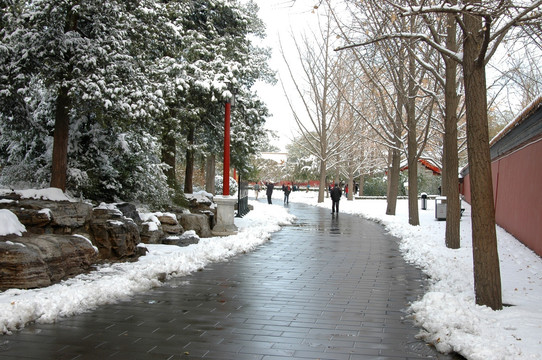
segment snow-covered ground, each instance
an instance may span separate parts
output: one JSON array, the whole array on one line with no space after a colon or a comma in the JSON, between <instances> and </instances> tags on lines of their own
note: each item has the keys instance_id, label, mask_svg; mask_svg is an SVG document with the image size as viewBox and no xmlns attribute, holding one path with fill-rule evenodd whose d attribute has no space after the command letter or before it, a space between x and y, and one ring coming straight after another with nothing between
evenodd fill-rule
<instances>
[{"instance_id":1,"label":"snow-covered ground","mask_svg":"<svg viewBox=\"0 0 542 360\"><path fill-rule=\"evenodd\" d=\"M510 305L499 311L493 311L489 308L475 305L474 297L470 207L465 201L461 206L466 209L461 220L461 248L455 251L445 247L445 221L436 221L435 216L435 202L430 200L427 210L420 210L420 226L415 227L408 224L408 200L398 200L396 217L385 215L386 204L384 200L360 200L348 201L344 198L340 202L340 212L359 215L382 223L392 235L399 237L401 250L405 259L421 268L431 279L429 290L422 298L412 304L410 309L418 325L423 329L420 335L432 343L442 352L456 351L468 359L486 360L511 359L542 359L542 259L501 228L497 229L503 299L504 303ZM316 193L291 192L289 202L301 202L316 205ZM326 199L319 205L331 209L331 199ZM282 192L278 191L273 196L282 204Z\"/></svg>"},{"instance_id":2,"label":"snow-covered ground","mask_svg":"<svg viewBox=\"0 0 542 360\"><path fill-rule=\"evenodd\" d=\"M465 212L461 222L461 250L446 249L444 242L445 221L435 221L434 202L430 201L428 210L420 210L421 226L415 227L408 225L407 200L399 200L396 216L385 216L386 201L382 200L363 200L347 201L343 198L340 205L341 212L355 214L380 222L394 235L401 239L400 245L405 258L425 271L432 278L429 291L411 306L412 314L422 329L421 336L434 343L440 351L455 351L470 359L542 359L542 260L499 227L498 238L504 303L512 305L500 311L493 311L488 308L475 305L473 287L470 207L464 203ZM28 290L13 289L0 293L0 329L5 333L15 330L30 322L52 322L61 317L91 310L103 304L127 298L136 293L160 285L160 278L187 275L211 262L225 260L237 253L252 250L269 239L271 233L280 229L280 225L295 221L283 205L282 191L274 191L274 206L258 202L251 202L256 208L243 218L234 220L240 230L238 235L221 238L202 239L199 244L183 248L165 245L146 245L150 252L137 262L102 266L92 273L79 276L44 289ZM316 205L316 192L291 192L290 201L331 208L330 199ZM0 234L8 228L21 229L11 223L12 217L0 213ZM265 198L264 192L260 192L260 197Z\"/></svg>"},{"instance_id":3,"label":"snow-covered ground","mask_svg":"<svg viewBox=\"0 0 542 360\"><path fill-rule=\"evenodd\" d=\"M238 235L200 239L199 243L185 247L169 245L143 245L150 251L135 263L117 263L98 267L96 271L78 276L46 288L29 290L11 289L0 293L0 333L10 333L32 322L44 323L53 322L60 318L73 315L94 309L104 304L116 302L128 298L132 295L159 286L164 279L186 275L204 267L209 263L226 260L236 254L253 250L269 239L272 233L280 230L281 226L294 221L295 217L289 214L286 208L277 205L271 206L254 201L254 210L241 219L236 218L235 222L239 229ZM25 228L9 210L0 210L0 234L17 233ZM28 191L21 195L26 197L59 200L69 200L64 196L48 189L41 191Z\"/></svg>"}]
</instances>

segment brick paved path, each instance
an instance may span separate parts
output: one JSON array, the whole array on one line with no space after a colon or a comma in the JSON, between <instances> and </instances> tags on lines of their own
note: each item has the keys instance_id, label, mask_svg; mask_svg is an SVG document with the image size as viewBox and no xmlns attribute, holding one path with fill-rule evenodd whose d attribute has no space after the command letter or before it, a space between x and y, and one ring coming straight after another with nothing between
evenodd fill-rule
<instances>
[{"instance_id":1,"label":"brick paved path","mask_svg":"<svg viewBox=\"0 0 542 360\"><path fill-rule=\"evenodd\" d=\"M161 288L134 297L131 301L105 306L95 311L66 319L56 324L30 326L11 336L0 336L0 359L218 359L222 360L335 359L343 360L368 359L411 359L428 358L451 359L456 357L439 354L415 338L418 330L403 318L405 306L423 292L423 276L420 271L404 262L397 248L397 240L385 234L381 226L354 216L343 214L333 218L329 210L292 203L289 208L298 218L297 223L274 234L270 241L251 253L239 255L228 262L213 264L202 271L169 282Z\"/></svg>"}]
</instances>

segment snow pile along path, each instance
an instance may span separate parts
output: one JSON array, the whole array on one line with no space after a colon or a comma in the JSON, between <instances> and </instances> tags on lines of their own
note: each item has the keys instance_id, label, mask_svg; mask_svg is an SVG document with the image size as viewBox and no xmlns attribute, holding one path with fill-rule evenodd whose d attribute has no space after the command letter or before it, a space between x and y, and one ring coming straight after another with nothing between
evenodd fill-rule
<instances>
[{"instance_id":1,"label":"snow pile along path","mask_svg":"<svg viewBox=\"0 0 542 360\"><path fill-rule=\"evenodd\" d=\"M340 202L340 212L356 214L383 224L390 233L400 239L399 245L405 259L422 269L430 278L430 287L422 298L411 304L410 312L417 325L421 327L420 337L436 346L438 350L445 353L454 351L471 360L497 360L542 359L542 307L540 303L542 296L542 259L501 228L497 227L503 301L506 305L502 311L494 311L487 307L475 305L475 300L473 280L472 237L470 211L470 205L463 201L462 206L465 210L461 220L461 248L456 250L445 247L445 221L436 221L434 202L428 201L428 210L420 210L420 226L408 225L408 200L398 200L396 216L385 215L387 201L367 199L348 201L344 198ZM332 202L327 198L322 204L316 204L316 194L297 192L290 195L290 200L330 208Z\"/></svg>"},{"instance_id":2,"label":"snow pile along path","mask_svg":"<svg viewBox=\"0 0 542 360\"><path fill-rule=\"evenodd\" d=\"M280 226L293 222L294 218L285 208L275 205L271 206L255 202L251 202L255 209L240 219L235 218L235 222L239 229L239 234L231 236L200 239L199 243L185 247L170 245L143 245L150 251L135 263L118 263L101 266L95 271L88 274L83 274L46 288L29 290L11 289L0 293L0 329L4 334L20 328L31 322L54 322L58 319L94 309L101 305L125 300L136 293L145 291L158 286L167 278L186 275L204 267L211 262L226 260L234 255L252 250L269 239L272 232L280 230Z\"/></svg>"}]
</instances>

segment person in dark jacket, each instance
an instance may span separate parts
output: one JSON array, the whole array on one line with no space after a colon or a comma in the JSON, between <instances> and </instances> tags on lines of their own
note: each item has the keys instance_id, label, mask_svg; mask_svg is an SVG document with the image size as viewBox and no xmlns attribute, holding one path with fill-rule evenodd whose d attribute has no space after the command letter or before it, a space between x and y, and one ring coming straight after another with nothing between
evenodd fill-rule
<instances>
[{"instance_id":1,"label":"person in dark jacket","mask_svg":"<svg viewBox=\"0 0 542 360\"><path fill-rule=\"evenodd\" d=\"M284 189L284 203L287 204L289 203L289 196L291 192L292 189L291 188L289 185L286 185Z\"/></svg>"},{"instance_id":2,"label":"person in dark jacket","mask_svg":"<svg viewBox=\"0 0 542 360\"><path fill-rule=\"evenodd\" d=\"M330 193L330 194L332 201L332 214L336 213L335 212L339 213L339 202L341 198L342 194L342 192L340 188L336 182L333 188Z\"/></svg>"},{"instance_id":3,"label":"person in dark jacket","mask_svg":"<svg viewBox=\"0 0 542 360\"><path fill-rule=\"evenodd\" d=\"M274 187L274 184L270 182L269 181L266 185L266 193L268 201L268 204L272 204L272 200L271 199Z\"/></svg>"}]
</instances>

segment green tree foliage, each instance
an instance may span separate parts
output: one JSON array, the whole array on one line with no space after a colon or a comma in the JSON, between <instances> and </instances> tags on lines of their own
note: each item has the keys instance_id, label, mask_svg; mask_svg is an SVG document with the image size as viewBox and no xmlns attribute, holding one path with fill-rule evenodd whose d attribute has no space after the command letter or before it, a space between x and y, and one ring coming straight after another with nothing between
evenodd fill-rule
<instances>
[{"instance_id":1,"label":"green tree foliage","mask_svg":"<svg viewBox=\"0 0 542 360\"><path fill-rule=\"evenodd\" d=\"M237 85L243 107L232 126L237 135L231 139L236 148L235 156L240 159L256 149L267 111L263 103L249 90L257 79L273 79L266 63L268 56L267 50L254 47L248 38L249 34L263 35L263 25L256 17L257 7L251 2L245 5L222 0L137 1L110 0L74 1L46 0L31 1L16 0L0 6L0 156L2 163L0 183L6 186L46 186L52 175L55 122L65 109L67 160L67 189L88 198L110 200L167 201L175 184L167 183L165 174L169 168L162 162L165 153L187 149L202 153L217 152L223 136L223 105L227 92L226 79ZM163 140L174 139L172 148Z\"/></svg>"}]
</instances>

